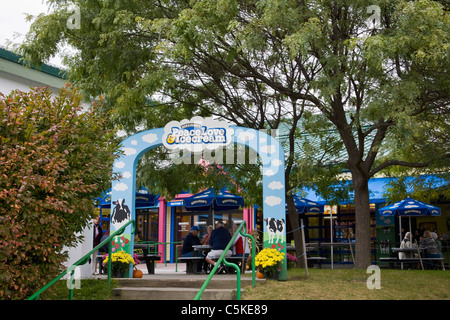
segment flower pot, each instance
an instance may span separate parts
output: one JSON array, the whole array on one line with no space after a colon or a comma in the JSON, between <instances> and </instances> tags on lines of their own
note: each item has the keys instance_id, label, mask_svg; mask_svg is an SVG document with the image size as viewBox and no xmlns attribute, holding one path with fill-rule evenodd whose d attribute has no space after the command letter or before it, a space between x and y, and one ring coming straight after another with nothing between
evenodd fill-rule
<instances>
[{"instance_id":1,"label":"flower pot","mask_svg":"<svg viewBox=\"0 0 450 320\"><path fill-rule=\"evenodd\" d=\"M273 272L268 272L264 273L266 279L275 280L279 281L279 272L275 272L277 271Z\"/></svg>"},{"instance_id":2,"label":"flower pot","mask_svg":"<svg viewBox=\"0 0 450 320\"><path fill-rule=\"evenodd\" d=\"M113 269L111 273L112 275L112 277L117 278L124 278L125 272L126 271L121 270Z\"/></svg>"}]
</instances>

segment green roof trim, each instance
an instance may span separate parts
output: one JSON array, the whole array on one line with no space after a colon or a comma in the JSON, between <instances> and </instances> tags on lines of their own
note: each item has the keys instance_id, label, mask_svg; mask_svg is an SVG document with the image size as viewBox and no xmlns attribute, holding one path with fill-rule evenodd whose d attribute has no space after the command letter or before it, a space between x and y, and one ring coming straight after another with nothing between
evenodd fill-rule
<instances>
[{"instance_id":1,"label":"green roof trim","mask_svg":"<svg viewBox=\"0 0 450 320\"><path fill-rule=\"evenodd\" d=\"M40 67L32 64L30 68L64 80L66 80L68 75L67 71L60 69L60 68L43 63ZM23 66L28 67L23 60L23 56L17 54L0 47L0 58L16 63Z\"/></svg>"}]
</instances>

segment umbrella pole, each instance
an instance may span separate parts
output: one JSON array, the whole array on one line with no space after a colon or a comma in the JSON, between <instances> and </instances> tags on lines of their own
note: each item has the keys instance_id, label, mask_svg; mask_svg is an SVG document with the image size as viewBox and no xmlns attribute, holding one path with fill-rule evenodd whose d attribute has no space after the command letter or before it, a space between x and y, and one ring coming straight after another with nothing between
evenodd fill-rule
<instances>
[{"instance_id":1,"label":"umbrella pole","mask_svg":"<svg viewBox=\"0 0 450 320\"><path fill-rule=\"evenodd\" d=\"M409 225L410 239L412 235L411 221L411 217L409 217Z\"/></svg>"}]
</instances>

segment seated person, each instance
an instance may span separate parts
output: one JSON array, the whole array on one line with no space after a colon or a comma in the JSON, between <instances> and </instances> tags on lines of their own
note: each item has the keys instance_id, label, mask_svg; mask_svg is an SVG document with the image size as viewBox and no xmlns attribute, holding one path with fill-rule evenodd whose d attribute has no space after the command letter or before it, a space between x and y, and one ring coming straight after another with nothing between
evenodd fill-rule
<instances>
[{"instance_id":1,"label":"seated person","mask_svg":"<svg viewBox=\"0 0 450 320\"><path fill-rule=\"evenodd\" d=\"M190 233L185 237L181 253L182 253L182 257L193 257L194 251L193 245L200 245L200 240L198 236L199 230L200 229L196 226L192 226L190 230ZM202 268L202 263L196 263L197 265L197 272L201 272Z\"/></svg>"},{"instance_id":2,"label":"seated person","mask_svg":"<svg viewBox=\"0 0 450 320\"><path fill-rule=\"evenodd\" d=\"M437 245L436 241L432 238L432 235L430 231L426 230L424 233L424 236L420 242L420 247L424 249L424 257L427 258L440 258L441 256L439 251Z\"/></svg>"},{"instance_id":3,"label":"seated person","mask_svg":"<svg viewBox=\"0 0 450 320\"><path fill-rule=\"evenodd\" d=\"M209 241L211 233L213 230L213 226L211 225L210 224L207 228L207 234L202 238L201 243L203 245L209 245Z\"/></svg>"},{"instance_id":4,"label":"seated person","mask_svg":"<svg viewBox=\"0 0 450 320\"><path fill-rule=\"evenodd\" d=\"M413 245L411 241L411 234L410 232L406 232L405 236L400 245L401 250L402 249L409 248L413 248ZM400 260L401 260L414 257L413 253L414 252L399 252L398 255Z\"/></svg>"},{"instance_id":5,"label":"seated person","mask_svg":"<svg viewBox=\"0 0 450 320\"><path fill-rule=\"evenodd\" d=\"M182 248L181 253L182 253L182 257L192 257L194 252L194 250L193 246L196 245L200 245L200 239L198 238L199 228L196 226L192 226L190 230L190 233L185 237Z\"/></svg>"},{"instance_id":6,"label":"seated person","mask_svg":"<svg viewBox=\"0 0 450 320\"><path fill-rule=\"evenodd\" d=\"M250 252L250 249L248 243L248 239L239 233L236 237L232 247L232 256L237 257L248 257Z\"/></svg>"},{"instance_id":7,"label":"seated person","mask_svg":"<svg viewBox=\"0 0 450 320\"><path fill-rule=\"evenodd\" d=\"M210 264L214 266L216 262L215 260L219 259L231 239L231 235L229 231L225 229L223 224L221 221L217 223L217 227L211 233L209 243L211 247L212 245L212 250L208 253L205 260ZM233 254L229 249L225 256L225 257L229 257ZM222 265L219 269L223 269ZM218 272L222 271L218 269Z\"/></svg>"}]
</instances>

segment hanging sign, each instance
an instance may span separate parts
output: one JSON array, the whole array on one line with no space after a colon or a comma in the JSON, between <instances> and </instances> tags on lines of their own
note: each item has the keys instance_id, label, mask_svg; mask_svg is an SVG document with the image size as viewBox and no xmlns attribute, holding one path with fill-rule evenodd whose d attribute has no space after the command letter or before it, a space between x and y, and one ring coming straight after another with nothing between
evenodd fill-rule
<instances>
[{"instance_id":1,"label":"hanging sign","mask_svg":"<svg viewBox=\"0 0 450 320\"><path fill-rule=\"evenodd\" d=\"M196 116L191 119L185 119L181 121L170 121L164 128L164 134L162 138L163 145L167 148L173 150L177 150L186 149L190 151L197 152L206 149L212 150L230 144L232 136L234 130L228 126L228 123L219 121L212 118L204 118Z\"/></svg>"}]
</instances>

